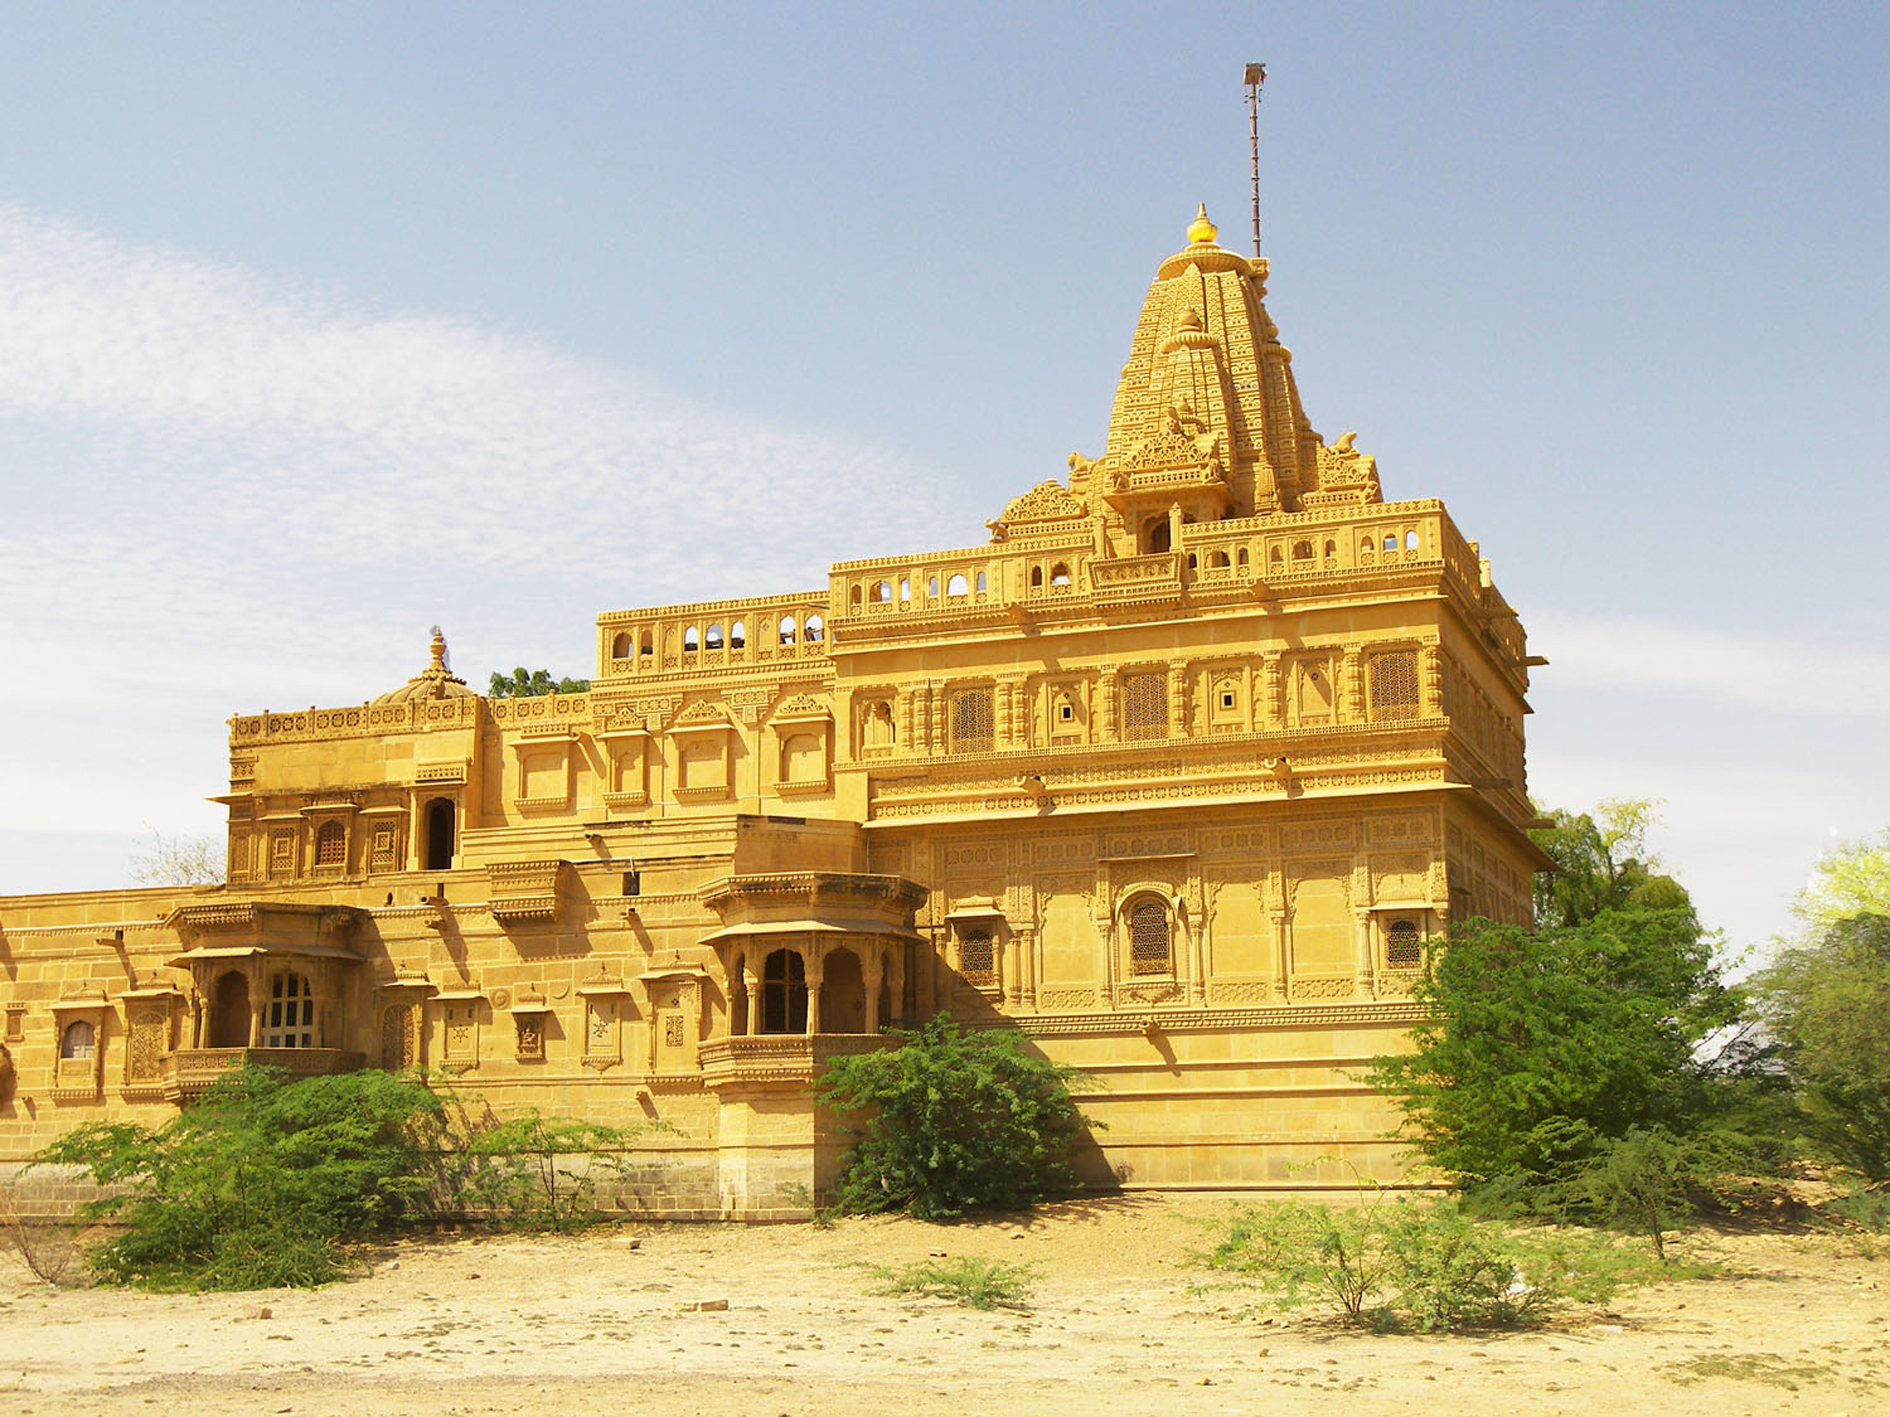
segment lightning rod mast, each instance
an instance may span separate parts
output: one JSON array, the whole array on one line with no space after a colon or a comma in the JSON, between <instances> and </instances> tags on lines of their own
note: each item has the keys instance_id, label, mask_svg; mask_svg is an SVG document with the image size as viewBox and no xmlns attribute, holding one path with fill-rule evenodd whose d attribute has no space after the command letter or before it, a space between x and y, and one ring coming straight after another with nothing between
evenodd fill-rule
<instances>
[{"instance_id":1,"label":"lightning rod mast","mask_svg":"<svg viewBox=\"0 0 1890 1417\"><path fill-rule=\"evenodd\" d=\"M1265 64L1249 63L1245 65L1244 79L1249 109L1252 188L1252 220L1254 257L1258 259L1261 253L1261 224L1259 186L1259 168L1257 118L1261 87L1266 77Z\"/></svg>"}]
</instances>

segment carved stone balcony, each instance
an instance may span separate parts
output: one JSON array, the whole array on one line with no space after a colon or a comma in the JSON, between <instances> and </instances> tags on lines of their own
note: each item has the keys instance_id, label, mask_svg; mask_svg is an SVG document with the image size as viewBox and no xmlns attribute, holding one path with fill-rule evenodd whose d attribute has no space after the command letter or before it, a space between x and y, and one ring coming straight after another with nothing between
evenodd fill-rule
<instances>
[{"instance_id":1,"label":"carved stone balcony","mask_svg":"<svg viewBox=\"0 0 1890 1417\"><path fill-rule=\"evenodd\" d=\"M179 1103L187 1102L204 1093L222 1075L249 1063L284 1068L293 1080L355 1072L366 1066L364 1053L324 1048L223 1048L179 1050L166 1060L162 1081L167 1099Z\"/></svg>"},{"instance_id":2,"label":"carved stone balcony","mask_svg":"<svg viewBox=\"0 0 1890 1417\"><path fill-rule=\"evenodd\" d=\"M830 1060L898 1047L899 1038L869 1034L766 1034L715 1039L701 1044L700 1057L705 1083L714 1091L734 1087L807 1087Z\"/></svg>"}]
</instances>

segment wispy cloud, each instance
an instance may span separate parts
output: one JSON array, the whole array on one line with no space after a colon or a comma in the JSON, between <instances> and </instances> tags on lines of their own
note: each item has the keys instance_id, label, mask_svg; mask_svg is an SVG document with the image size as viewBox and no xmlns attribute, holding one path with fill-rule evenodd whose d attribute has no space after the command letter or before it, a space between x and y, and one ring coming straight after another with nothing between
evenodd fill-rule
<instances>
[{"instance_id":1,"label":"wispy cloud","mask_svg":"<svg viewBox=\"0 0 1890 1417\"><path fill-rule=\"evenodd\" d=\"M1587 687L1608 687L1713 700L1756 709L1825 716L1890 717L1890 654L1878 649L1635 619L1591 619L1537 613L1528 621L1532 644L1547 646L1557 680Z\"/></svg>"},{"instance_id":2,"label":"wispy cloud","mask_svg":"<svg viewBox=\"0 0 1890 1417\"><path fill-rule=\"evenodd\" d=\"M359 700L397 683L423 663L425 625L445 621L462 673L529 663L588 673L594 615L623 606L821 587L830 560L928 546L977 520L913 460L840 433L755 418L668 390L650 376L565 353L544 340L441 315L385 311L166 248L131 243L15 206L0 205L0 598L1 714L13 726L49 714L56 685L60 733L94 745L76 758L49 754L26 733L0 734L0 825L93 823L125 797L127 764L139 774L139 816L166 792L193 798L218 787L223 718L234 709Z\"/></svg>"}]
</instances>

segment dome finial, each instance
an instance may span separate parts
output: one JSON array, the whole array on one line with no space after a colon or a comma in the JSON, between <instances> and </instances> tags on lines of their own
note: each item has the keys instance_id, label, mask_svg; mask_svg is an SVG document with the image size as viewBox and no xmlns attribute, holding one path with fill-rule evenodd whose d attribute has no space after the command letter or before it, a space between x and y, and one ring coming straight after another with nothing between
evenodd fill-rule
<instances>
[{"instance_id":1,"label":"dome finial","mask_svg":"<svg viewBox=\"0 0 1890 1417\"><path fill-rule=\"evenodd\" d=\"M1203 245L1213 245L1217 235L1217 228L1208 217L1204 202L1201 202L1196 216L1187 229L1188 238L1192 244Z\"/></svg>"}]
</instances>

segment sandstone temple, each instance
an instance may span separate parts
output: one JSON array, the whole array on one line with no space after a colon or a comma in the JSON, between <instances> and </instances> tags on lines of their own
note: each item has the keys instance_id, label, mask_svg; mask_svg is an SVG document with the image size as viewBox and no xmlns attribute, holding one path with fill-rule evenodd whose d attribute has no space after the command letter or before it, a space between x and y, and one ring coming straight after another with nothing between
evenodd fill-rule
<instances>
[{"instance_id":1,"label":"sandstone temple","mask_svg":"<svg viewBox=\"0 0 1890 1417\"><path fill-rule=\"evenodd\" d=\"M587 692L488 699L451 674L439 633L415 678L355 704L230 719L226 885L0 897L0 1172L72 1125L105 1118L160 1122L241 1059L279 1063L299 1074L416 1066L499 1113L527 1106L619 1124L661 1118L635 1202L658 1215L760 1217L800 1211L830 1183L844 1140L810 1101L809 1082L830 1057L889 1045L881 1030L947 1011L973 1025L1021 1029L1035 1048L1086 1073L1080 1104L1102 1123L1082 1164L1093 1184L1172 1188L1306 1186L1313 1157L1395 1176L1394 1114L1357 1076L1367 1058L1402 1045L1423 942L1457 918L1526 919L1539 855L1526 836L1523 718L1532 656L1487 564L1437 500L1385 500L1372 456L1314 432L1265 301L1268 263L1222 247L1203 209L1143 300L1101 450L1009 501L982 545L845 562L797 593L603 612Z\"/></svg>"}]
</instances>

